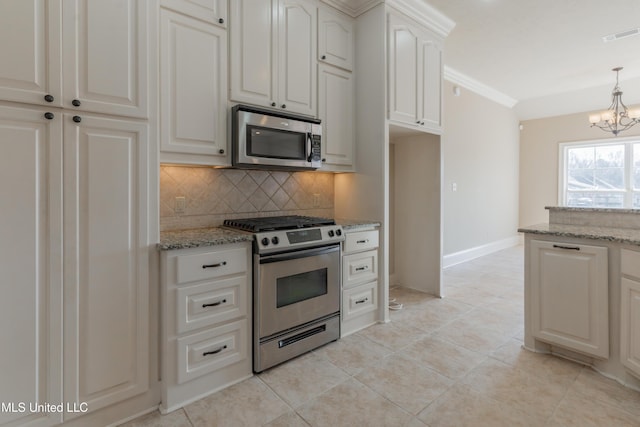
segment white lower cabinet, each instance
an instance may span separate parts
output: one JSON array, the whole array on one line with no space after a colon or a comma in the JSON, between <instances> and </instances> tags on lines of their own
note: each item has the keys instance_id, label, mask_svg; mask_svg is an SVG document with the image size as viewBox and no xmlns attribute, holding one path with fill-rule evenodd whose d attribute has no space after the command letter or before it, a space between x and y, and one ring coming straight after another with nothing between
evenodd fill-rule
<instances>
[{"instance_id":1,"label":"white lower cabinet","mask_svg":"<svg viewBox=\"0 0 640 427\"><path fill-rule=\"evenodd\" d=\"M345 231L345 239L343 243L342 260L342 300L341 323L341 336L345 336L371 325L376 322L379 307L378 296L378 229L371 230Z\"/></svg>"},{"instance_id":2,"label":"white lower cabinet","mask_svg":"<svg viewBox=\"0 0 640 427\"><path fill-rule=\"evenodd\" d=\"M640 378L640 252L621 249L621 272L623 276L621 280L621 334L620 338L621 346L621 363L633 374Z\"/></svg>"},{"instance_id":3,"label":"white lower cabinet","mask_svg":"<svg viewBox=\"0 0 640 427\"><path fill-rule=\"evenodd\" d=\"M246 242L211 247L165 251L161 255L162 306L161 321L161 335L163 355L162 366L163 385L161 411L169 412L246 378L252 375L251 340L251 242Z\"/></svg>"},{"instance_id":4,"label":"white lower cabinet","mask_svg":"<svg viewBox=\"0 0 640 427\"><path fill-rule=\"evenodd\" d=\"M536 339L588 355L605 359L609 357L608 281L608 248L579 244L532 240L530 251L530 269L532 334Z\"/></svg>"}]
</instances>

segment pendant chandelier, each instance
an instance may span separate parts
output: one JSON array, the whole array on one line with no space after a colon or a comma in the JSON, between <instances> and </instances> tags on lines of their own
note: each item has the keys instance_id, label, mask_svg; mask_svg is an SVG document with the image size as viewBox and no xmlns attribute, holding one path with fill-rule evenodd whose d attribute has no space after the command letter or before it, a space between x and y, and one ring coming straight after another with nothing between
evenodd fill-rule
<instances>
[{"instance_id":1,"label":"pendant chandelier","mask_svg":"<svg viewBox=\"0 0 640 427\"><path fill-rule=\"evenodd\" d=\"M598 114L593 114L588 117L592 127L597 127L605 131L613 133L615 137L621 132L630 128L634 125L640 122L640 110L628 110L627 106L622 101L622 92L618 83L618 73L624 67L617 67L612 69L616 74L616 84L612 92L612 101L607 110Z\"/></svg>"}]
</instances>

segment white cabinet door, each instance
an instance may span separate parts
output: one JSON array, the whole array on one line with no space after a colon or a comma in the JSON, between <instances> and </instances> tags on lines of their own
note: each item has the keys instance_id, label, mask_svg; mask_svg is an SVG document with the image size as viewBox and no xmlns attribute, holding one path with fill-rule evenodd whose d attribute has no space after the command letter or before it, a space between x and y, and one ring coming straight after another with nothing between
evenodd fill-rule
<instances>
[{"instance_id":1,"label":"white cabinet door","mask_svg":"<svg viewBox=\"0 0 640 427\"><path fill-rule=\"evenodd\" d=\"M623 278L621 284L621 361L631 372L640 377L640 281Z\"/></svg>"},{"instance_id":2,"label":"white cabinet door","mask_svg":"<svg viewBox=\"0 0 640 427\"><path fill-rule=\"evenodd\" d=\"M355 30L353 19L323 7L318 12L318 61L342 68L349 71L353 71Z\"/></svg>"},{"instance_id":3,"label":"white cabinet door","mask_svg":"<svg viewBox=\"0 0 640 427\"><path fill-rule=\"evenodd\" d=\"M419 124L419 116L418 105L422 82L419 78L418 62L419 34L417 29L398 16L391 14L388 17L389 45L388 49L389 59L389 71L388 75L389 83L389 119L410 124Z\"/></svg>"},{"instance_id":4,"label":"white cabinet door","mask_svg":"<svg viewBox=\"0 0 640 427\"><path fill-rule=\"evenodd\" d=\"M226 129L227 77L227 39L225 30L213 25L162 8L160 16L160 90L160 136L162 155L161 161L172 161L192 163L222 165L229 164ZM170 153L205 155L191 158L170 157Z\"/></svg>"},{"instance_id":5,"label":"white cabinet door","mask_svg":"<svg viewBox=\"0 0 640 427\"><path fill-rule=\"evenodd\" d=\"M80 0L63 0L63 51L64 107L87 111L144 118L148 116L148 32L148 4L146 0L116 0L102 1Z\"/></svg>"},{"instance_id":6,"label":"white cabinet door","mask_svg":"<svg viewBox=\"0 0 640 427\"><path fill-rule=\"evenodd\" d=\"M318 88L319 96L319 116L322 122L322 146L323 170L346 170L352 169L354 153L355 140L354 125L355 105L354 101L355 97L353 77L352 73L333 67L320 64ZM333 166L343 166L348 168L344 169L334 168Z\"/></svg>"},{"instance_id":7,"label":"white cabinet door","mask_svg":"<svg viewBox=\"0 0 640 427\"><path fill-rule=\"evenodd\" d=\"M316 98L317 82L316 68L317 10L314 4L307 0L238 0L231 2L230 17L230 53L231 100L241 102L314 116L317 112Z\"/></svg>"},{"instance_id":8,"label":"white cabinet door","mask_svg":"<svg viewBox=\"0 0 640 427\"><path fill-rule=\"evenodd\" d=\"M608 285L608 272L607 247L601 247L532 240L530 256L531 273L531 305L533 336L543 341L577 351L585 354L602 358L609 358Z\"/></svg>"},{"instance_id":9,"label":"white cabinet door","mask_svg":"<svg viewBox=\"0 0 640 427\"><path fill-rule=\"evenodd\" d=\"M80 123L75 123L69 114L64 116L65 261L64 284L65 297L64 316L64 368L65 374L64 399L68 402L87 402L89 410L95 410L144 392L148 389L149 334L148 301L149 297L148 222L148 196L147 177L153 165L149 165L148 126L144 123L82 115ZM71 419L80 414L68 414Z\"/></svg>"},{"instance_id":10,"label":"white cabinet door","mask_svg":"<svg viewBox=\"0 0 640 427\"><path fill-rule=\"evenodd\" d=\"M277 66L276 45L275 41L277 36L277 0L235 0L230 3L230 64L231 100L263 106L275 107L277 99L276 88L277 84L275 70Z\"/></svg>"},{"instance_id":11,"label":"white cabinet door","mask_svg":"<svg viewBox=\"0 0 640 427\"><path fill-rule=\"evenodd\" d=\"M188 16L196 18L212 23L221 27L226 28L228 19L227 18L227 0L161 0L161 6L180 12Z\"/></svg>"},{"instance_id":12,"label":"white cabinet door","mask_svg":"<svg viewBox=\"0 0 640 427\"><path fill-rule=\"evenodd\" d=\"M279 41L278 51L279 65L278 74L279 78L278 85L279 100L278 107L285 110L313 116L317 115L316 95L317 87L316 63L317 17L317 9L315 5L307 0L280 0L278 29Z\"/></svg>"},{"instance_id":13,"label":"white cabinet door","mask_svg":"<svg viewBox=\"0 0 640 427\"><path fill-rule=\"evenodd\" d=\"M27 406L22 413L18 404L32 402L49 403L62 402L62 347L62 276L62 150L61 117L47 120L42 116L44 112L0 106L0 192L3 196L0 200L0 260L0 286L3 296L0 300L0 339L2 364L0 368L0 403L16 405L8 410L4 405L0 415L0 426L32 425L43 426L56 424L62 421L60 414L49 412L32 413Z\"/></svg>"},{"instance_id":14,"label":"white cabinet door","mask_svg":"<svg viewBox=\"0 0 640 427\"><path fill-rule=\"evenodd\" d=\"M46 105L62 106L61 81L61 29L60 25L61 7L61 0L37 0L33 1L15 0L1 0L0 5L0 41L0 59L0 99L18 102ZM44 100L47 95L53 98L50 102Z\"/></svg>"},{"instance_id":15,"label":"white cabinet door","mask_svg":"<svg viewBox=\"0 0 640 427\"><path fill-rule=\"evenodd\" d=\"M421 61L420 76L422 83L422 99L420 107L420 124L426 128L438 133L442 130L441 116L442 96L441 92L442 88L443 63L442 56L442 45L437 36L425 32L425 36L419 42L420 53L419 57Z\"/></svg>"}]
</instances>

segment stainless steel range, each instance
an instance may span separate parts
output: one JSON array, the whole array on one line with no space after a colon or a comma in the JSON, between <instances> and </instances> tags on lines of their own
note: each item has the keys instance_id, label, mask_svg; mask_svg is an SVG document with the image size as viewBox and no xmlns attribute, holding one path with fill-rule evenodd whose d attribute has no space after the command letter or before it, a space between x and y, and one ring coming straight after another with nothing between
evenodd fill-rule
<instances>
[{"instance_id":1,"label":"stainless steel range","mask_svg":"<svg viewBox=\"0 0 640 427\"><path fill-rule=\"evenodd\" d=\"M340 283L341 273L340 243L344 238L342 228L331 219L301 216L281 216L273 217L224 220L224 226L254 232L253 312L254 326L253 370L259 372L339 338L340 332Z\"/></svg>"}]
</instances>

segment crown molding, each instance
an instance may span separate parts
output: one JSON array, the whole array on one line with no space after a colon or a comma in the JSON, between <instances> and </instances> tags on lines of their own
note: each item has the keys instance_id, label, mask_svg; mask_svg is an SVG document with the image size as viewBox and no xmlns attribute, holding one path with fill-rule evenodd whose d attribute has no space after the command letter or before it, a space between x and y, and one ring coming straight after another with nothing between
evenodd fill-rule
<instances>
[{"instance_id":1,"label":"crown molding","mask_svg":"<svg viewBox=\"0 0 640 427\"><path fill-rule=\"evenodd\" d=\"M513 108L519 101L474 79L454 69L445 65L444 70L444 78L452 83L456 84L476 93L509 108Z\"/></svg>"},{"instance_id":2,"label":"crown molding","mask_svg":"<svg viewBox=\"0 0 640 427\"><path fill-rule=\"evenodd\" d=\"M321 0L322 2L339 10L354 18L358 16L377 5L383 2L385 0Z\"/></svg>"},{"instance_id":3,"label":"crown molding","mask_svg":"<svg viewBox=\"0 0 640 427\"><path fill-rule=\"evenodd\" d=\"M425 25L430 29L444 38L448 35L455 26L455 22L439 11L428 4L424 1L420 0L386 0L385 4L391 6L404 14Z\"/></svg>"}]
</instances>

